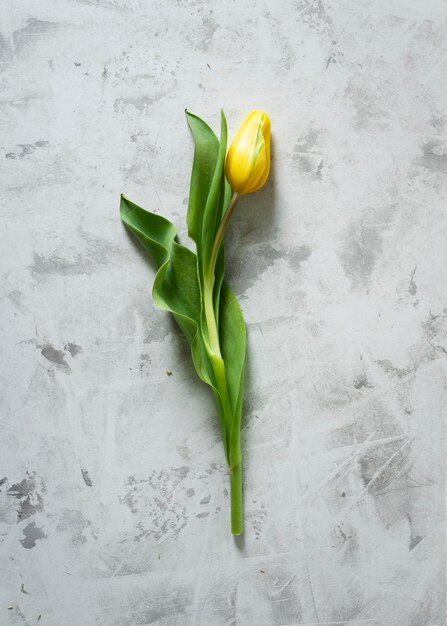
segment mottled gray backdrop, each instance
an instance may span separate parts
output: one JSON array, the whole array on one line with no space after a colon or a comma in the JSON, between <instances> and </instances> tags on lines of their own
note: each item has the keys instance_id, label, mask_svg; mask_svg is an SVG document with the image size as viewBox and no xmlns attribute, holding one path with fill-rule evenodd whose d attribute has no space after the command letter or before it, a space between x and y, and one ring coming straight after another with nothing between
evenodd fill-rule
<instances>
[{"instance_id":1,"label":"mottled gray backdrop","mask_svg":"<svg viewBox=\"0 0 447 626\"><path fill-rule=\"evenodd\" d=\"M2 0L0 6L1 218L1 279L0 626L299 626L445 626L445 418L446 400L447 2L440 0L176 0ZM186 107L218 127L220 106L228 116L230 137L251 108L263 108L271 115L273 134L272 173L265 190L240 201L227 239L228 277L240 300L247 323L249 350L242 439L245 458L245 537L235 542L229 532L228 481L212 398L193 370L185 340L173 322L150 302L153 268L118 220L119 193L175 221L185 241L185 219L193 145L183 112Z\"/></svg>"}]
</instances>

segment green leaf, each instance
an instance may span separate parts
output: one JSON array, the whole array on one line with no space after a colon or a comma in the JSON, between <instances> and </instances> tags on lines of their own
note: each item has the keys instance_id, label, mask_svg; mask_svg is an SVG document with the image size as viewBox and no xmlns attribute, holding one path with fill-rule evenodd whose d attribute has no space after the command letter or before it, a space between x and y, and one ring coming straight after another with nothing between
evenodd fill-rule
<instances>
[{"instance_id":1,"label":"green leaf","mask_svg":"<svg viewBox=\"0 0 447 626\"><path fill-rule=\"evenodd\" d=\"M196 256L190 251L176 241L177 232L175 226L163 217L144 210L121 195L120 214L123 221L153 258L158 270L154 282L152 295L155 303L162 308L171 312L176 316L189 341L192 341L197 331L197 325L200 318L200 295L196 270Z\"/></svg>"},{"instance_id":2,"label":"green leaf","mask_svg":"<svg viewBox=\"0 0 447 626\"><path fill-rule=\"evenodd\" d=\"M203 215L202 232L202 252L204 275L210 259L215 237L225 209L224 205L225 195L225 178L224 169L227 141L227 126L225 117L223 111L221 113L221 128L219 149L212 181L209 191Z\"/></svg>"},{"instance_id":3,"label":"green leaf","mask_svg":"<svg viewBox=\"0 0 447 626\"><path fill-rule=\"evenodd\" d=\"M187 111L186 115L195 143L194 158L190 186L190 192L187 218L188 234L196 242L200 276L203 277L203 273L210 255L215 236L222 217L231 199L231 189L225 177L224 168L227 140L227 128L226 121L223 111L221 111L221 132L220 143L210 127L197 116ZM220 260L217 264L215 298L215 309L218 316L219 291L223 278L223 250Z\"/></svg>"},{"instance_id":4,"label":"green leaf","mask_svg":"<svg viewBox=\"0 0 447 626\"><path fill-rule=\"evenodd\" d=\"M239 304L233 292L225 280L222 285L220 304L220 317L219 332L222 356L224 360L226 369L228 392L233 415L239 421L242 403L245 359L246 347L246 333L245 324ZM232 424L231 429L236 428L237 424Z\"/></svg>"},{"instance_id":5,"label":"green leaf","mask_svg":"<svg viewBox=\"0 0 447 626\"><path fill-rule=\"evenodd\" d=\"M205 382L212 387L219 413L226 456L228 462L229 425L228 420L235 419L225 413L212 365L200 332L201 300L197 269L197 256L176 241L177 232L175 226L162 216L146 211L121 195L120 214L123 221L151 256L158 270L152 287L152 296L156 305L172 314L190 343L193 362L198 375ZM223 283L220 305L220 339L222 343L222 354L225 361L231 405L240 414L239 399L242 395L243 373L245 353L245 329L240 308L233 293L226 283Z\"/></svg>"},{"instance_id":6,"label":"green leaf","mask_svg":"<svg viewBox=\"0 0 447 626\"><path fill-rule=\"evenodd\" d=\"M163 217L147 211L133 203L125 197L121 195L120 214L122 220L149 253L158 269L152 288L152 296L156 305L172 314L190 343L194 365L200 378L208 384L213 384L214 378L213 371L201 337L198 332L201 310L200 292L197 274L197 256L176 241L177 232L175 226Z\"/></svg>"},{"instance_id":7,"label":"green leaf","mask_svg":"<svg viewBox=\"0 0 447 626\"><path fill-rule=\"evenodd\" d=\"M199 257L201 256L202 246L202 233L203 217L210 189L214 176L219 150L219 142L216 136L210 127L196 115L186 112L186 117L192 133L195 145L194 156L191 178L189 200L187 216L188 234L196 243Z\"/></svg>"}]
</instances>

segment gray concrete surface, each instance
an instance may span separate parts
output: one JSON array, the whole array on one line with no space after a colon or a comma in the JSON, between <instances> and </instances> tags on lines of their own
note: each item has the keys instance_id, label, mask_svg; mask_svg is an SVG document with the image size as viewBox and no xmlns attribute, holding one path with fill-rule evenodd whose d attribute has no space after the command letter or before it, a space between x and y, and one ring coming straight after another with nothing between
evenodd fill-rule
<instances>
[{"instance_id":1,"label":"gray concrete surface","mask_svg":"<svg viewBox=\"0 0 447 626\"><path fill-rule=\"evenodd\" d=\"M446 368L447 3L440 0L321 0L241 1L3 0L0 7L2 247L1 284L0 625L72 626L274 626L445 626L445 446ZM236 544L229 533L228 483L212 398L194 374L185 341L172 321L149 302L153 269L119 222L119 193L174 220L183 235L193 145L183 114L185 106L218 127L220 106L227 112L231 136L249 109L264 108L272 117L274 171L265 190L240 202L228 238L228 276L241 302L248 326L249 356L243 430L246 534Z\"/></svg>"}]
</instances>

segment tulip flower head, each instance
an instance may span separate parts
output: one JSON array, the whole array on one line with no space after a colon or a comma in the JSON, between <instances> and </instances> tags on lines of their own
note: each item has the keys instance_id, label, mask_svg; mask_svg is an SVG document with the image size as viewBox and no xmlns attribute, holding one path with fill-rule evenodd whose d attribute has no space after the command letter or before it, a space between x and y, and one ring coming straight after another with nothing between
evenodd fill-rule
<instances>
[{"instance_id":1,"label":"tulip flower head","mask_svg":"<svg viewBox=\"0 0 447 626\"><path fill-rule=\"evenodd\" d=\"M239 195L255 192L263 186L268 178L270 166L270 130L271 126L270 119L263 110L253 110L245 119L233 140L227 154L225 166L226 177L233 191Z\"/></svg>"}]
</instances>

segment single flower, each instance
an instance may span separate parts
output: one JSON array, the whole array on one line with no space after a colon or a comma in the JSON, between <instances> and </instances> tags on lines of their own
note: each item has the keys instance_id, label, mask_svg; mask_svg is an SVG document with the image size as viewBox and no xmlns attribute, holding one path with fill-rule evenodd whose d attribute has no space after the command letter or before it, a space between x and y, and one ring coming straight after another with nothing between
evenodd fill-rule
<instances>
[{"instance_id":1,"label":"single flower","mask_svg":"<svg viewBox=\"0 0 447 626\"><path fill-rule=\"evenodd\" d=\"M233 191L239 194L245 194L255 192L263 186L268 178L270 166L270 130L271 126L270 119L263 110L253 110L245 119L233 140L227 154L225 166L226 177Z\"/></svg>"},{"instance_id":2,"label":"single flower","mask_svg":"<svg viewBox=\"0 0 447 626\"><path fill-rule=\"evenodd\" d=\"M254 111L247 117L232 144L227 156L227 124L222 110L220 140L205 122L193 114L185 112L194 140L194 152L187 217L188 233L196 246L196 253L178 243L176 226L160 215L143 210L122 195L120 209L122 219L152 257L157 269L152 291L153 300L158 307L171 312L190 344L193 363L199 377L212 388L222 433L223 449L230 473L231 531L235 536L243 533L241 422L242 417L246 344L246 335L244 319L236 297L224 277L225 272L223 248L225 232L240 195L256 191L264 184L268 176L270 161L270 119L261 111Z\"/></svg>"}]
</instances>

